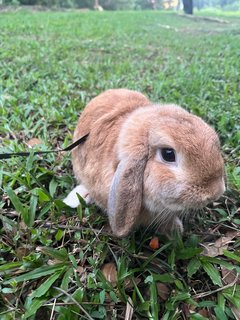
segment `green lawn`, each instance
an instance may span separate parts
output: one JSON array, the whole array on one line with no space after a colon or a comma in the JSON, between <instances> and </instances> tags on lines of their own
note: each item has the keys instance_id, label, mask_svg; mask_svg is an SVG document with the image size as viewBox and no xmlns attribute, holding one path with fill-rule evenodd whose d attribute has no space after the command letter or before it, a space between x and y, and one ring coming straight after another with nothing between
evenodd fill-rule
<instances>
[{"instance_id":1,"label":"green lawn","mask_svg":"<svg viewBox=\"0 0 240 320\"><path fill-rule=\"evenodd\" d=\"M17 319L132 319L125 317L126 307L133 310L133 319L161 319L165 320L184 319L237 319L240 312L240 266L240 160L240 15L217 15L222 21L207 20L201 18L191 19L171 13L153 12L30 12L21 10L0 15L0 152L22 151L28 149L28 141L36 137L40 145L34 146L36 150L45 150L67 146L70 142L79 114L89 100L105 89L123 87L143 92L156 102L174 102L201 116L214 127L220 135L228 179L228 190L218 203L213 204L198 215L185 222L185 232L182 238L175 234L171 240L159 235L160 248L154 251L148 246L154 231L137 232L127 239L119 240L109 235L107 229L102 230L107 220L93 207L87 208L84 203L76 210L64 207L61 201L75 184L69 153L38 156L32 154L27 158L14 158L0 161L0 320Z\"/></svg>"}]
</instances>

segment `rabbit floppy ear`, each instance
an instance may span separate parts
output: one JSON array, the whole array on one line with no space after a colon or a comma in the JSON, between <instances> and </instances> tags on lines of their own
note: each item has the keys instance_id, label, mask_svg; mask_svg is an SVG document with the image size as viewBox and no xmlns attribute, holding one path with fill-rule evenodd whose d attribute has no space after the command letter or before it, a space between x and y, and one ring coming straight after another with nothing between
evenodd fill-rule
<instances>
[{"instance_id":1,"label":"rabbit floppy ear","mask_svg":"<svg viewBox=\"0 0 240 320\"><path fill-rule=\"evenodd\" d=\"M148 157L147 155L142 154L140 158L135 158L130 156L126 159L121 160L114 175L110 189L108 201L108 212L110 224L113 232L116 236L120 237L124 237L128 235L134 227L139 216L141 209L142 205L143 189L143 182L144 172Z\"/></svg>"}]
</instances>

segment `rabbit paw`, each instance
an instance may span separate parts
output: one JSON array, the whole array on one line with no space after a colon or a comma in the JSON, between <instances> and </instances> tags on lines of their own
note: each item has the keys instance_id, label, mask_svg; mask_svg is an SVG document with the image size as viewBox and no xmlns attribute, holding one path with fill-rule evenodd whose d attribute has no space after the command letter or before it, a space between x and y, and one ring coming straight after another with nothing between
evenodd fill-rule
<instances>
[{"instance_id":1,"label":"rabbit paw","mask_svg":"<svg viewBox=\"0 0 240 320\"><path fill-rule=\"evenodd\" d=\"M182 222L178 217L176 217L172 220L171 220L164 224L159 226L157 229L158 232L163 233L169 235L170 235L174 232L178 232L178 233L182 234L184 230Z\"/></svg>"},{"instance_id":2,"label":"rabbit paw","mask_svg":"<svg viewBox=\"0 0 240 320\"><path fill-rule=\"evenodd\" d=\"M78 194L85 200L86 204L91 204L92 202L92 200L87 189L86 189L84 185L78 185L73 189L63 201L65 204L72 208L76 208L80 203L79 199L77 195Z\"/></svg>"},{"instance_id":3,"label":"rabbit paw","mask_svg":"<svg viewBox=\"0 0 240 320\"><path fill-rule=\"evenodd\" d=\"M174 231L176 231L182 234L184 230L182 221L177 217L176 217L173 222L172 229Z\"/></svg>"}]
</instances>

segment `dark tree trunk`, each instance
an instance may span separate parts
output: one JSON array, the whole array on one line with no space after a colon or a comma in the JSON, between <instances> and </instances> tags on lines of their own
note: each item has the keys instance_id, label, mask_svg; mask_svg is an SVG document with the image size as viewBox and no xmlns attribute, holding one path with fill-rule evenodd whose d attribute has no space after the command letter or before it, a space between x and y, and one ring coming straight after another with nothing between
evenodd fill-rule
<instances>
[{"instance_id":1,"label":"dark tree trunk","mask_svg":"<svg viewBox=\"0 0 240 320\"><path fill-rule=\"evenodd\" d=\"M187 14L193 14L193 0L183 0L183 5L184 13Z\"/></svg>"}]
</instances>

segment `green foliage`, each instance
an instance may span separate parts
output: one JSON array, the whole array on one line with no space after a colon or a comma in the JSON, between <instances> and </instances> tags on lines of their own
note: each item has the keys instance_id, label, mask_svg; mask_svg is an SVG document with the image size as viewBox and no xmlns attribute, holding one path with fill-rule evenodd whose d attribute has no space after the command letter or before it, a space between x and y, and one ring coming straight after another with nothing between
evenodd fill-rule
<instances>
[{"instance_id":1,"label":"green foliage","mask_svg":"<svg viewBox=\"0 0 240 320\"><path fill-rule=\"evenodd\" d=\"M97 1L101 7L105 10L131 10L135 9L137 10L148 9L146 10L161 9L168 8L169 4L171 10L180 10L182 1L177 3L173 1L161 0L102 0ZM2 0L2 4L7 5L21 5L50 7L74 8L95 9L95 0ZM207 8L220 8L225 11L239 11L240 5L239 0L196 0L193 5L200 10Z\"/></svg>"},{"instance_id":2,"label":"green foliage","mask_svg":"<svg viewBox=\"0 0 240 320\"><path fill-rule=\"evenodd\" d=\"M10 4L14 5L18 4L25 5L37 5L51 7L56 6L54 7L77 8L85 8L94 9L94 7L95 1L93 0L3 0L3 4L9 5ZM99 5L103 8L107 10L131 10L137 8L150 8L148 0L145 0L140 2L137 0L99 0Z\"/></svg>"},{"instance_id":3,"label":"green foliage","mask_svg":"<svg viewBox=\"0 0 240 320\"><path fill-rule=\"evenodd\" d=\"M239 273L239 236L230 241L227 247L216 257L207 256L203 250L228 231L237 231L240 225L239 142L239 97L240 44L238 40L240 23L239 17L224 16L229 23L213 23L199 18L198 22L176 15L157 12L108 13L86 12L34 12L20 11L15 13L1 13L0 26L0 126L1 152L20 151L28 149L28 140L38 137L39 143L34 149L41 150L64 147L69 144L80 112L91 98L108 88L125 87L143 92L154 101L178 103L206 119L219 133L227 166L227 173L230 186L224 198L203 212L202 217L187 219L185 237L174 236L170 239L160 235L160 248L153 252L148 246L152 230L140 230L126 239L116 239L103 228L107 220L93 207L87 207L83 200L77 210L67 208L61 200L73 187L74 183L69 154L49 154L42 156L31 155L27 158L14 158L0 162L0 319L50 319L51 315L57 319L118 319L124 316L127 303L134 309L133 319L160 319L169 320L185 318L194 319L209 319L201 314L202 308L218 319L234 319L232 308L240 308L240 285L236 282L231 286L225 285L222 270L228 270L236 278ZM106 280L101 267L110 261L117 267L114 281Z\"/></svg>"},{"instance_id":4,"label":"green foliage","mask_svg":"<svg viewBox=\"0 0 240 320\"><path fill-rule=\"evenodd\" d=\"M135 8L135 0L116 0L118 1L112 0L100 0L99 2L102 7L107 10L130 10Z\"/></svg>"}]
</instances>

